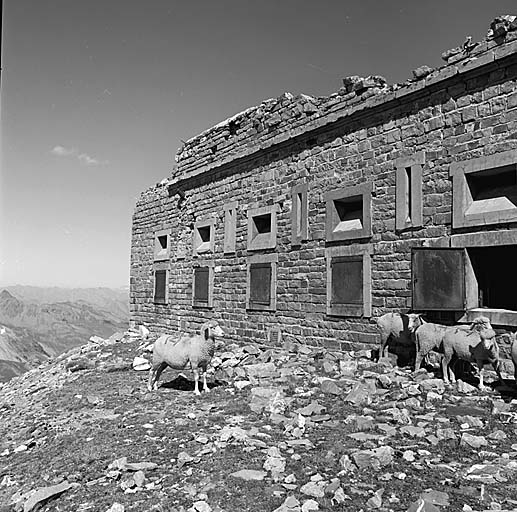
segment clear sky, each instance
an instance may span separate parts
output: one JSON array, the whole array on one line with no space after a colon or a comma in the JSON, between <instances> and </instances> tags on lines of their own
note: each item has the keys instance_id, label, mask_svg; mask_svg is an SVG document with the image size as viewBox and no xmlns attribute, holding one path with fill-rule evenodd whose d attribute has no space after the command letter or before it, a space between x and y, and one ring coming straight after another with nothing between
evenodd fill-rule
<instances>
[{"instance_id":1,"label":"clear sky","mask_svg":"<svg viewBox=\"0 0 517 512\"><path fill-rule=\"evenodd\" d=\"M131 221L135 200L141 192L169 175L179 143L236 113L286 91L325 96L340 89L342 76L375 74L385 76L390 83L406 81L414 68L424 64L434 67L442 65L441 52L463 43L467 34L480 41L496 14L517 14L516 0L433 0L317 0L4 0L1 101L2 161L0 180L0 285L21 284L67 286L119 286L128 285Z\"/></svg>"}]
</instances>

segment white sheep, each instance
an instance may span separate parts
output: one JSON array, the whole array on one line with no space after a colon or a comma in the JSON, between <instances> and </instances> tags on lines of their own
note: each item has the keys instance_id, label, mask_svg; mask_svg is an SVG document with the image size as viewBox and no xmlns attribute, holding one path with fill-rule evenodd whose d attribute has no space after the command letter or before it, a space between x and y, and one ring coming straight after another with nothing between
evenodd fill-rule
<instances>
[{"instance_id":1,"label":"white sheep","mask_svg":"<svg viewBox=\"0 0 517 512\"><path fill-rule=\"evenodd\" d=\"M203 369L203 392L210 392L206 380L206 371L215 351L216 345L215 338L225 335L220 326L214 321L210 321L202 325L199 335L190 336L188 335L182 335L178 340L175 336L167 335L163 335L158 338L154 344L152 366L149 377L148 386L149 391L158 389L158 381L163 370L168 366L174 369L184 369L189 363L193 372L195 381L195 394L199 396L199 368Z\"/></svg>"},{"instance_id":2,"label":"white sheep","mask_svg":"<svg viewBox=\"0 0 517 512\"><path fill-rule=\"evenodd\" d=\"M430 322L427 322L417 328L415 332L416 353L415 360L415 371L419 370L423 359L433 350L439 352L443 352L442 342L446 331L449 327L443 325Z\"/></svg>"},{"instance_id":3,"label":"white sheep","mask_svg":"<svg viewBox=\"0 0 517 512\"><path fill-rule=\"evenodd\" d=\"M514 373L515 383L517 386L517 332L513 332L515 333L511 333L511 356L514 367Z\"/></svg>"},{"instance_id":4,"label":"white sheep","mask_svg":"<svg viewBox=\"0 0 517 512\"><path fill-rule=\"evenodd\" d=\"M380 343L379 358L387 356L388 346L388 342L399 342L406 345L414 343L414 331L425 322L419 314L412 313L408 314L394 313L387 313L377 319L377 324L381 339Z\"/></svg>"},{"instance_id":5,"label":"white sheep","mask_svg":"<svg viewBox=\"0 0 517 512\"><path fill-rule=\"evenodd\" d=\"M451 367L451 363L453 356L466 361L473 363L477 366L479 373L479 389L484 389L483 378L483 368L485 363L492 363L500 381L502 381L502 377L500 371L499 348L496 342L495 333L488 318L484 317L478 317L473 322L469 329L462 327L450 328L446 329L442 340L443 346L442 368L443 374L443 378L446 383L455 381L455 376Z\"/></svg>"}]
</instances>

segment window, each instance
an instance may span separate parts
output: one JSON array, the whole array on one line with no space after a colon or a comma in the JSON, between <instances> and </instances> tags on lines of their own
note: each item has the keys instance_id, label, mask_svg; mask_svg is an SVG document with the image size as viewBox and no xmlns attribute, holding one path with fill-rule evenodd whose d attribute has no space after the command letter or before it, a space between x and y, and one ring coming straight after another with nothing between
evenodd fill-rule
<instances>
[{"instance_id":1,"label":"window","mask_svg":"<svg viewBox=\"0 0 517 512\"><path fill-rule=\"evenodd\" d=\"M154 261L165 260L169 258L170 250L170 232L171 231L167 230L156 231L154 237Z\"/></svg>"},{"instance_id":2,"label":"window","mask_svg":"<svg viewBox=\"0 0 517 512\"><path fill-rule=\"evenodd\" d=\"M451 245L465 251L465 261L466 313L464 319L471 322L475 316L483 315L489 317L493 325L517 326L517 275L515 271L515 263L517 256L517 229L510 229L453 235L451 239Z\"/></svg>"},{"instance_id":3,"label":"window","mask_svg":"<svg viewBox=\"0 0 517 512\"><path fill-rule=\"evenodd\" d=\"M371 256L372 248L371 244L358 246L336 247L327 248L327 314L335 316L371 317Z\"/></svg>"},{"instance_id":4,"label":"window","mask_svg":"<svg viewBox=\"0 0 517 512\"><path fill-rule=\"evenodd\" d=\"M154 302L160 304L167 304L167 270L154 270Z\"/></svg>"},{"instance_id":5,"label":"window","mask_svg":"<svg viewBox=\"0 0 517 512\"><path fill-rule=\"evenodd\" d=\"M326 237L327 241L336 241L357 238L371 237L371 195L373 188L372 183L365 183L365 184L349 187L329 192L325 194L326 206Z\"/></svg>"},{"instance_id":6,"label":"window","mask_svg":"<svg viewBox=\"0 0 517 512\"><path fill-rule=\"evenodd\" d=\"M453 227L456 228L512 222L517 222L517 149L488 156L451 164L450 173L453 180Z\"/></svg>"},{"instance_id":7,"label":"window","mask_svg":"<svg viewBox=\"0 0 517 512\"><path fill-rule=\"evenodd\" d=\"M194 226L193 241L193 254L196 255L209 252L214 252L215 219L208 219L201 221L197 221Z\"/></svg>"},{"instance_id":8,"label":"window","mask_svg":"<svg viewBox=\"0 0 517 512\"><path fill-rule=\"evenodd\" d=\"M194 307L213 307L213 267L212 262L208 262L193 268L193 288L192 303Z\"/></svg>"},{"instance_id":9,"label":"window","mask_svg":"<svg viewBox=\"0 0 517 512\"><path fill-rule=\"evenodd\" d=\"M246 308L252 310L267 310L272 311L276 310L276 279L277 255L267 255L253 256L248 259L247 272L247 281Z\"/></svg>"},{"instance_id":10,"label":"window","mask_svg":"<svg viewBox=\"0 0 517 512\"><path fill-rule=\"evenodd\" d=\"M422 166L425 162L425 153L421 152L412 156L396 160L396 229L400 230L413 227L419 227L423 225L422 212Z\"/></svg>"},{"instance_id":11,"label":"window","mask_svg":"<svg viewBox=\"0 0 517 512\"><path fill-rule=\"evenodd\" d=\"M277 221L276 216L277 210L276 205L258 208L248 209L248 250L260 250L276 247Z\"/></svg>"},{"instance_id":12,"label":"window","mask_svg":"<svg viewBox=\"0 0 517 512\"><path fill-rule=\"evenodd\" d=\"M235 253L236 241L237 211L237 202L232 202L224 205L224 237L223 250L225 254L231 253Z\"/></svg>"},{"instance_id":13,"label":"window","mask_svg":"<svg viewBox=\"0 0 517 512\"><path fill-rule=\"evenodd\" d=\"M438 248L412 248L412 303L413 309L418 310L462 311L465 307L466 294L465 289L465 268L464 249Z\"/></svg>"},{"instance_id":14,"label":"window","mask_svg":"<svg viewBox=\"0 0 517 512\"><path fill-rule=\"evenodd\" d=\"M293 187L291 197L292 195L291 226L291 241L292 245L300 245L302 241L308 240L308 208L307 191L308 189L307 184L301 184Z\"/></svg>"}]
</instances>

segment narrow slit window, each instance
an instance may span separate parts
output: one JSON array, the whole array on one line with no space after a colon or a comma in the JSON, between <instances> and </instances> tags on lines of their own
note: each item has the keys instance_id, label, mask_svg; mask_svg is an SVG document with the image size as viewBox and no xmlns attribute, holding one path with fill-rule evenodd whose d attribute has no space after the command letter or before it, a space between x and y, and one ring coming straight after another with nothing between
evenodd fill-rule
<instances>
[{"instance_id":1,"label":"narrow slit window","mask_svg":"<svg viewBox=\"0 0 517 512\"><path fill-rule=\"evenodd\" d=\"M291 194L292 203L291 218L291 245L299 245L304 241L308 239L308 186L306 183L302 183L293 187Z\"/></svg>"},{"instance_id":2,"label":"narrow slit window","mask_svg":"<svg viewBox=\"0 0 517 512\"><path fill-rule=\"evenodd\" d=\"M223 250L225 254L234 253L236 248L236 239L237 217L237 203L235 202L225 204L224 209L224 235Z\"/></svg>"},{"instance_id":3,"label":"narrow slit window","mask_svg":"<svg viewBox=\"0 0 517 512\"><path fill-rule=\"evenodd\" d=\"M406 222L411 223L412 219L411 211L412 201L412 176L411 167L406 167L405 170L405 212Z\"/></svg>"},{"instance_id":4,"label":"narrow slit window","mask_svg":"<svg viewBox=\"0 0 517 512\"><path fill-rule=\"evenodd\" d=\"M425 162L425 152L420 152L408 157L399 158L395 163L396 169L396 206L395 210L396 224L395 226L397 230L402 230L410 228L421 227L423 223L422 186L422 169Z\"/></svg>"}]
</instances>

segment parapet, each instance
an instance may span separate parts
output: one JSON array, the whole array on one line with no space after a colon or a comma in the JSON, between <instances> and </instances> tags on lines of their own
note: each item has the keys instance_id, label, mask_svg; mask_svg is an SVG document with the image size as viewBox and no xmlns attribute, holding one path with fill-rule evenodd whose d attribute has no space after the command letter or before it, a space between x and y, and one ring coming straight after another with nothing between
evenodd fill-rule
<instances>
[{"instance_id":1,"label":"parapet","mask_svg":"<svg viewBox=\"0 0 517 512\"><path fill-rule=\"evenodd\" d=\"M328 96L314 97L303 94L295 95L287 92L274 99L265 100L260 105L249 108L233 116L190 139L179 149L175 158L177 164L167 184L174 185L196 177L234 161L251 156L263 150L329 124L343 120L359 112L380 107L391 108L406 101L413 101L418 94L426 94L442 86L442 82L489 65L497 67L498 62L517 53L517 16L503 15L492 20L486 37L481 42L473 42L469 36L463 44L442 54L445 65L435 69L424 65L413 71L413 76L402 84L388 84L384 78L379 76L358 77L352 76L343 79L343 86L335 93Z\"/></svg>"}]
</instances>

